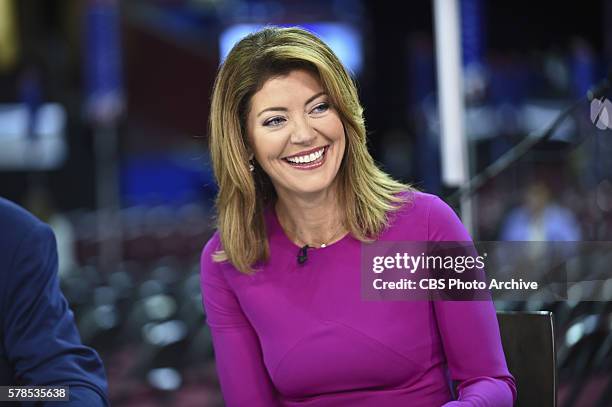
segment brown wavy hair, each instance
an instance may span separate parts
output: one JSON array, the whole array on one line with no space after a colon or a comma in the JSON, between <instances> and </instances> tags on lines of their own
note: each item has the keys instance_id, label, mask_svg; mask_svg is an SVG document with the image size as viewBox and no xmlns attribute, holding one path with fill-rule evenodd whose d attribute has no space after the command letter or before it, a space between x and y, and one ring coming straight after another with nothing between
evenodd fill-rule
<instances>
[{"instance_id":1,"label":"brown wavy hair","mask_svg":"<svg viewBox=\"0 0 612 407\"><path fill-rule=\"evenodd\" d=\"M377 167L367 148L363 109L359 102L356 84L332 50L313 33L298 27L282 28L269 26L244 38L234 46L219 69L213 88L209 124L211 158L219 190L216 200L216 225L223 247L213 255L213 260L219 262L229 260L241 273L253 273L252 265L258 261L267 262L270 253L264 219L264 207L276 200L276 193L268 175L256 163L254 172L249 171L250 148L248 142L246 123L252 97L268 79L285 75L295 69L306 69L317 76L344 124L346 139L346 149L338 173L338 202L346 211L345 226L354 238L367 242L374 240L389 224L389 213L400 208L407 198L398 192L414 190L412 186L397 181Z\"/></svg>"}]
</instances>

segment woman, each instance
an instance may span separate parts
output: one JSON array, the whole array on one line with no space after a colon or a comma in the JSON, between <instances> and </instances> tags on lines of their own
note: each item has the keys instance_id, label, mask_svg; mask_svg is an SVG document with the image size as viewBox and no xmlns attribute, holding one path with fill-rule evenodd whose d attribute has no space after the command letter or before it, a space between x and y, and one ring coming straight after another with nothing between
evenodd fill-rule
<instances>
[{"instance_id":1,"label":"woman","mask_svg":"<svg viewBox=\"0 0 612 407\"><path fill-rule=\"evenodd\" d=\"M452 210L435 196L419 192L390 178L377 168L367 150L363 118L354 83L333 52L315 36L303 29L270 27L246 37L234 47L218 73L213 91L210 121L210 149L219 189L217 200L217 231L203 249L201 264L201 283L207 322L211 330L222 392L228 406L511 406L516 395L515 384L504 359L494 307L491 302L400 301L396 302L365 302L360 297L359 255L361 242L377 240L406 241L470 240L469 236ZM457 383L457 401L453 401L448 375Z\"/></svg>"}]
</instances>

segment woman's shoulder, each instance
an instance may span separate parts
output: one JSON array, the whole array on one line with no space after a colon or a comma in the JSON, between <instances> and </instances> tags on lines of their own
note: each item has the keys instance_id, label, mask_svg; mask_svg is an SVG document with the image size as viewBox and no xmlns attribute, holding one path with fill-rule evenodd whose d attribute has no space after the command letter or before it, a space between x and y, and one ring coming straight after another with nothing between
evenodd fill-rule
<instances>
[{"instance_id":1,"label":"woman's shoulder","mask_svg":"<svg viewBox=\"0 0 612 407\"><path fill-rule=\"evenodd\" d=\"M406 216L413 217L423 220L427 220L429 213L432 209L437 209L441 206L447 206L445 202L436 195L416 190L409 190L398 193L397 195L403 198L404 202L396 212L403 215L402 217L405 221Z\"/></svg>"},{"instance_id":2,"label":"woman's shoulder","mask_svg":"<svg viewBox=\"0 0 612 407\"><path fill-rule=\"evenodd\" d=\"M205 244L203 248L203 252L210 251L215 251L219 249L220 249L221 245L220 233L216 228L213 233L210 237Z\"/></svg>"},{"instance_id":3,"label":"woman's shoulder","mask_svg":"<svg viewBox=\"0 0 612 407\"><path fill-rule=\"evenodd\" d=\"M415 190L400 192L405 201L404 204L392 215L390 225L392 229L400 229L404 235L407 231L410 239L434 241L437 240L465 240L470 238L465 229L461 221L453 209L442 199L436 195Z\"/></svg>"},{"instance_id":4,"label":"woman's shoulder","mask_svg":"<svg viewBox=\"0 0 612 407\"><path fill-rule=\"evenodd\" d=\"M213 254L221 249L221 241L219 231L215 230L213 234L205 244L202 250L201 255L201 270L209 270L215 263L213 260Z\"/></svg>"},{"instance_id":5,"label":"woman's shoulder","mask_svg":"<svg viewBox=\"0 0 612 407\"><path fill-rule=\"evenodd\" d=\"M416 189L409 189L411 190L406 190L398 193L398 195L404 196L411 201L422 204L432 200L441 199L436 195L418 190Z\"/></svg>"}]
</instances>

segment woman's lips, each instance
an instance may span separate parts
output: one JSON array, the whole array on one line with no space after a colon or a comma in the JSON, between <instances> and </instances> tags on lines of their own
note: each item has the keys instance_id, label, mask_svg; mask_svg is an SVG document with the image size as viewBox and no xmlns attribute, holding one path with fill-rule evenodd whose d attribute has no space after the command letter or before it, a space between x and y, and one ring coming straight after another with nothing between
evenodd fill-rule
<instances>
[{"instance_id":1,"label":"woman's lips","mask_svg":"<svg viewBox=\"0 0 612 407\"><path fill-rule=\"evenodd\" d=\"M285 159L283 161L293 168L300 170L311 170L320 167L325 163L328 150L330 146L325 146L321 157L314 161L309 163L305 164L292 163Z\"/></svg>"},{"instance_id":2,"label":"woman's lips","mask_svg":"<svg viewBox=\"0 0 612 407\"><path fill-rule=\"evenodd\" d=\"M284 157L284 159L296 158L302 156L310 155L312 153L316 153L329 146L330 145L326 145L324 146L320 146L312 148L308 150L306 150L300 153L295 154L290 156Z\"/></svg>"}]
</instances>

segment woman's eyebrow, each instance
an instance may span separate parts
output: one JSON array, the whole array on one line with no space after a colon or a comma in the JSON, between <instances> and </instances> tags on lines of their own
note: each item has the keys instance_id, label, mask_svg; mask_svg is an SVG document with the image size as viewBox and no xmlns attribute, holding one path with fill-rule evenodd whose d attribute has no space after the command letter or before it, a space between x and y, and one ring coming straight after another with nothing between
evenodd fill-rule
<instances>
[{"instance_id":1,"label":"woman's eyebrow","mask_svg":"<svg viewBox=\"0 0 612 407\"><path fill-rule=\"evenodd\" d=\"M304 105L307 105L317 98L322 95L325 95L326 93L322 91L314 95L307 100Z\"/></svg>"},{"instance_id":2,"label":"woman's eyebrow","mask_svg":"<svg viewBox=\"0 0 612 407\"><path fill-rule=\"evenodd\" d=\"M271 107L264 109L257 114L257 118L258 117L262 114L267 111L288 111L288 109L284 107ZM320 92L312 96L306 101L304 105L307 105L317 98L321 96L326 94L326 92Z\"/></svg>"}]
</instances>

